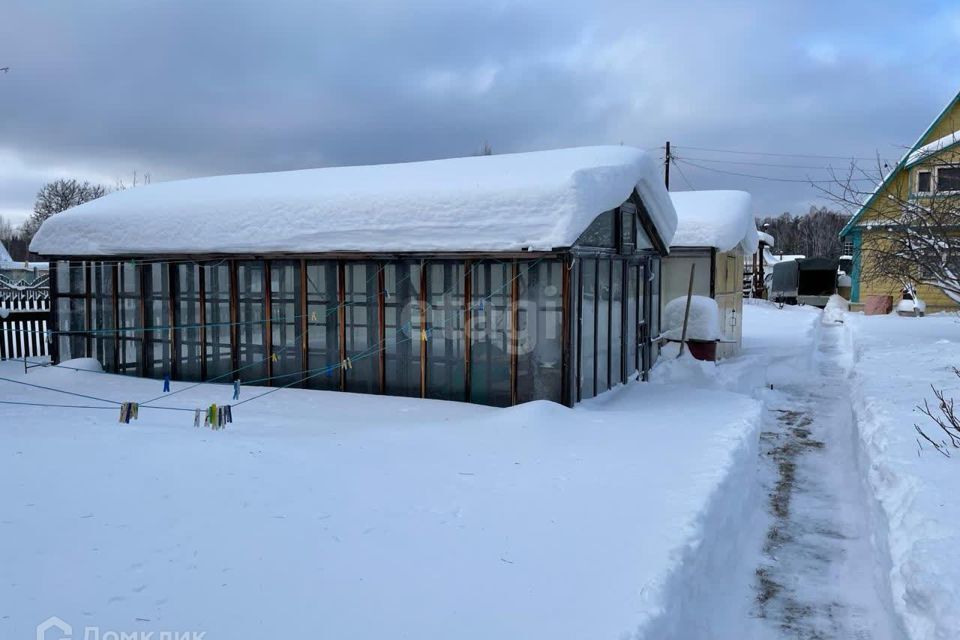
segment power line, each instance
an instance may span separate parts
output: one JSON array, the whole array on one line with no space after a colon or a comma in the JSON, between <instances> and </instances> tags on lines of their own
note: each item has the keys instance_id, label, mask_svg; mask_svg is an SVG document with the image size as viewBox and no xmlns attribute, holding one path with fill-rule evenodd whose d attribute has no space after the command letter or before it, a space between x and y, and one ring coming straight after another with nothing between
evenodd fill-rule
<instances>
[{"instance_id":1,"label":"power line","mask_svg":"<svg viewBox=\"0 0 960 640\"><path fill-rule=\"evenodd\" d=\"M673 145L677 148L718 153L723 153L743 155L754 155L776 157L807 158L831 159L846 160L876 160L877 157L849 156L813 154L783 153L738 150L728 149L710 148L682 145Z\"/></svg>"},{"instance_id":2,"label":"power line","mask_svg":"<svg viewBox=\"0 0 960 640\"><path fill-rule=\"evenodd\" d=\"M811 184L834 184L838 182L837 180L821 180L801 179L785 178L759 175L730 171L702 165L682 159L677 159L677 161L701 169L723 174L777 182ZM877 181L866 178L850 180L853 182L867 182L876 183Z\"/></svg>"},{"instance_id":3,"label":"power line","mask_svg":"<svg viewBox=\"0 0 960 640\"><path fill-rule=\"evenodd\" d=\"M712 158L707 158L683 155L685 156L674 156L680 159L713 163L742 165L772 167L820 170L833 170L834 167L827 165L807 165L789 164L731 160Z\"/></svg>"},{"instance_id":4,"label":"power line","mask_svg":"<svg viewBox=\"0 0 960 640\"><path fill-rule=\"evenodd\" d=\"M684 182L688 186L690 190L695 190L690 181L685 174L679 164L677 164L677 159L675 156L673 159L673 163Z\"/></svg>"}]
</instances>

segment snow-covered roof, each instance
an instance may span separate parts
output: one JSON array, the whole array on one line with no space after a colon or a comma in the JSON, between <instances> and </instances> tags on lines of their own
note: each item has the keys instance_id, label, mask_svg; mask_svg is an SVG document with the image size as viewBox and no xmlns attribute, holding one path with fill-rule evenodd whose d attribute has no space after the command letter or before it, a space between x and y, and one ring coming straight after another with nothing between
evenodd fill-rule
<instances>
[{"instance_id":1,"label":"snow-covered roof","mask_svg":"<svg viewBox=\"0 0 960 640\"><path fill-rule=\"evenodd\" d=\"M43 224L31 244L31 251L48 255L188 254L193 253L370 251L478 251L545 250L572 245L598 215L623 203L636 189L667 247L676 230L676 215L654 159L641 150L622 146L603 146L386 165L326 168L272 173L220 176L154 184L116 192L51 217Z\"/></svg>"},{"instance_id":2,"label":"snow-covered roof","mask_svg":"<svg viewBox=\"0 0 960 640\"><path fill-rule=\"evenodd\" d=\"M759 238L752 211L750 194L742 191L687 191L670 193L678 218L678 228L670 246L679 247L713 247L721 251L728 251L740 245L746 254L752 254L757 250Z\"/></svg>"},{"instance_id":3,"label":"snow-covered roof","mask_svg":"<svg viewBox=\"0 0 960 640\"><path fill-rule=\"evenodd\" d=\"M909 167L921 162L931 157L960 143L960 131L956 131L951 133L912 151L906 158L904 165Z\"/></svg>"},{"instance_id":4,"label":"snow-covered roof","mask_svg":"<svg viewBox=\"0 0 960 640\"><path fill-rule=\"evenodd\" d=\"M758 231L759 240L763 242L767 247L775 247L775 240L773 236L767 233L762 231Z\"/></svg>"},{"instance_id":5,"label":"snow-covered roof","mask_svg":"<svg viewBox=\"0 0 960 640\"><path fill-rule=\"evenodd\" d=\"M0 243L0 264L10 262L14 262L11 256L1 241Z\"/></svg>"}]
</instances>

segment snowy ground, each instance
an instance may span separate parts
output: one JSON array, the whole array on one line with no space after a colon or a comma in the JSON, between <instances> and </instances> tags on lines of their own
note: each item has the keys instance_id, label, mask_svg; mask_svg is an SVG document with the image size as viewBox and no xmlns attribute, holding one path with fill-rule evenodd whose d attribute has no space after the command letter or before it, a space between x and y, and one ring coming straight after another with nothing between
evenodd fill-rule
<instances>
[{"instance_id":1,"label":"snowy ground","mask_svg":"<svg viewBox=\"0 0 960 640\"><path fill-rule=\"evenodd\" d=\"M935 401L930 385L947 390L947 397L960 398L960 380L952 372L952 366L960 366L960 319L955 315L939 315L922 318L850 315L846 321L856 359L853 378L854 407L860 436L860 449L872 493L876 499L876 530L887 538L891 559L889 573L895 606L913 640L946 639L960 637L960 493L957 489L960 476L960 451L953 450L954 456L948 460L928 446L920 447L914 425L923 425L932 436L938 428L914 409L925 400Z\"/></svg>"},{"instance_id":2,"label":"snowy ground","mask_svg":"<svg viewBox=\"0 0 960 640\"><path fill-rule=\"evenodd\" d=\"M218 433L192 427L193 414L142 408L137 422L117 424L118 411L0 406L0 639L33 638L35 625L54 614L74 626L119 631L206 631L206 639L331 637L492 638L618 638L638 631L675 601L683 566L703 563L705 525L746 498L724 488L754 455L761 406L747 396L683 384L633 384L573 410L542 402L504 410L454 403L284 390L237 408L231 426ZM143 400L159 393L161 383L64 369L33 369L25 376L18 362L0 365L2 377L118 400ZM95 405L93 401L0 381L0 400ZM168 400L179 407L230 401L230 388L204 385Z\"/></svg>"},{"instance_id":3,"label":"snowy ground","mask_svg":"<svg viewBox=\"0 0 960 640\"><path fill-rule=\"evenodd\" d=\"M116 423L118 411L0 406L0 639L34 638L34 625L54 614L72 624L76 638L86 626L120 632L205 631L207 640L273 637L780 639L924 640L951 637L958 625L960 503L939 487L954 486L959 462L927 450L918 457L911 408L925 396L929 381L960 387L948 369L960 331L956 319L837 316L844 324L822 324L820 311L750 303L744 308L744 353L718 366L664 357L649 384L631 384L570 410L546 402L499 410L456 403L283 390L237 408L233 425L218 433L192 427L192 414L145 408L130 426ZM159 382L59 369L32 369L25 377L18 363L2 363L0 377L118 400L142 400L159 394ZM68 404L99 403L0 380L0 400ZM205 384L165 400L179 407L231 402L228 387Z\"/></svg>"}]
</instances>

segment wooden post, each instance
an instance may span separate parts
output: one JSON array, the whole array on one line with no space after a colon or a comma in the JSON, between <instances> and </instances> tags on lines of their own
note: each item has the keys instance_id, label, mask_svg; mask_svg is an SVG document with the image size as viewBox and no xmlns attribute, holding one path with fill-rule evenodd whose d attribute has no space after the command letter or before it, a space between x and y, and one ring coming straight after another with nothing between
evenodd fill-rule
<instances>
[{"instance_id":1,"label":"wooden post","mask_svg":"<svg viewBox=\"0 0 960 640\"><path fill-rule=\"evenodd\" d=\"M427 265L421 260L420 273L420 324L421 331L418 337L420 344L420 383L421 389L420 398L426 398L427 374L427 344L424 338L427 326L427 306L426 294L427 275L426 273Z\"/></svg>"},{"instance_id":2,"label":"wooden post","mask_svg":"<svg viewBox=\"0 0 960 640\"><path fill-rule=\"evenodd\" d=\"M472 271L473 265L471 260L466 260L464 264L465 275L464 288L464 338L465 342L464 346L465 386L465 401L470 402L471 396L472 374L471 376L472 336Z\"/></svg>"},{"instance_id":3,"label":"wooden post","mask_svg":"<svg viewBox=\"0 0 960 640\"><path fill-rule=\"evenodd\" d=\"M309 324L307 296L308 292L307 265L305 258L299 261L300 267L300 276L299 281L300 297L300 301L298 313L300 314L301 366L301 372L304 379L300 386L305 387L309 386L306 378L309 370L309 354L308 345L310 328Z\"/></svg>"},{"instance_id":4,"label":"wooden post","mask_svg":"<svg viewBox=\"0 0 960 640\"><path fill-rule=\"evenodd\" d=\"M385 289L385 280L384 267L382 263L377 264L378 273L377 277L378 283L378 330L379 346L378 357L379 363L379 386L381 395L386 393L386 363L385 312L385 306L386 302Z\"/></svg>"},{"instance_id":5,"label":"wooden post","mask_svg":"<svg viewBox=\"0 0 960 640\"><path fill-rule=\"evenodd\" d=\"M198 333L198 356L200 359L200 380L207 380L207 361L206 352L207 330L205 268L202 264L195 266L197 270L197 284L198 288L197 297L199 306L198 313L198 318L200 326Z\"/></svg>"},{"instance_id":6,"label":"wooden post","mask_svg":"<svg viewBox=\"0 0 960 640\"><path fill-rule=\"evenodd\" d=\"M514 260L512 266L511 309L511 326L509 356L510 354L510 385L511 405L516 405L518 396L518 371L519 329L518 325L519 317L519 262Z\"/></svg>"},{"instance_id":7,"label":"wooden post","mask_svg":"<svg viewBox=\"0 0 960 640\"><path fill-rule=\"evenodd\" d=\"M273 356L272 333L272 290L271 261L264 259L262 273L262 289L264 297L264 323L261 327L263 334L263 342L265 350L266 362L266 376L268 379L268 385L272 387L273 381Z\"/></svg>"},{"instance_id":8,"label":"wooden post","mask_svg":"<svg viewBox=\"0 0 960 640\"><path fill-rule=\"evenodd\" d=\"M691 304L695 270L695 263L691 264L688 288L688 294L685 309L684 319L682 327L682 333L678 357L682 356L687 334L688 320Z\"/></svg>"},{"instance_id":9,"label":"wooden post","mask_svg":"<svg viewBox=\"0 0 960 640\"><path fill-rule=\"evenodd\" d=\"M667 141L665 145L664 177L665 181L665 187L669 192L670 184L670 166L672 158L671 153L671 142Z\"/></svg>"}]
</instances>

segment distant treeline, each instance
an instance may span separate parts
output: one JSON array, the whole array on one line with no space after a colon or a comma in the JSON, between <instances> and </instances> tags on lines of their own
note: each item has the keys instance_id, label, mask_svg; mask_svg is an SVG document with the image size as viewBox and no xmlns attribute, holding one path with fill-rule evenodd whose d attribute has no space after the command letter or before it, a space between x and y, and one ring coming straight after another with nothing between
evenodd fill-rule
<instances>
[{"instance_id":1,"label":"distant treeline","mask_svg":"<svg viewBox=\"0 0 960 640\"><path fill-rule=\"evenodd\" d=\"M798 254L811 257L837 258L843 254L843 244L838 235L849 219L849 216L825 208L811 207L808 214L797 216L785 212L779 216L758 219L758 229L773 235L775 242L774 254Z\"/></svg>"}]
</instances>

